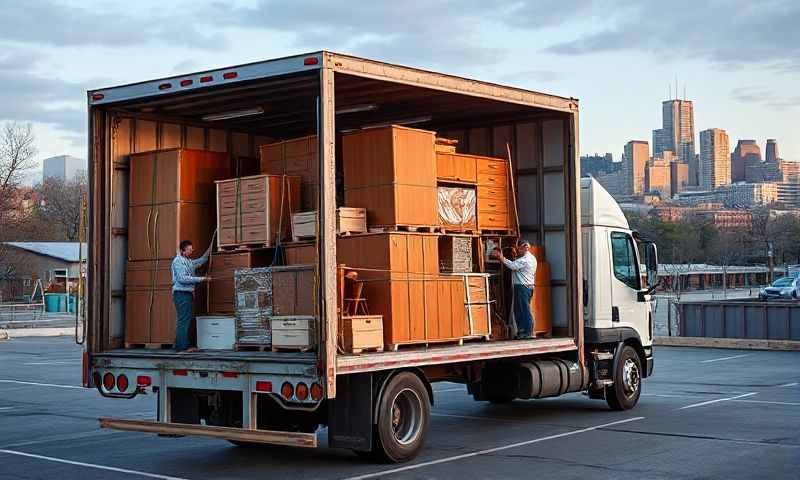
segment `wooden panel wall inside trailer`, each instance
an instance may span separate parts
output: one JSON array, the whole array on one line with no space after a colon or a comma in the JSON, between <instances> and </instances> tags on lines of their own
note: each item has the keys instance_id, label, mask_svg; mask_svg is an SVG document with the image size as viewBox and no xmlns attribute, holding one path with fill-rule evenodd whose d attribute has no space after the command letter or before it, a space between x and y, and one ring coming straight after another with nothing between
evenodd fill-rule
<instances>
[{"instance_id":1,"label":"wooden panel wall inside trailer","mask_svg":"<svg viewBox=\"0 0 800 480\"><path fill-rule=\"evenodd\" d=\"M574 336L578 333L575 327L581 323L580 304L574 299L579 299L580 279L574 272L580 272L578 230L578 186L577 142L575 129L576 115L555 113L537 119L514 123L503 123L485 127L441 131L440 136L458 139L457 152L507 158L506 144L510 145L519 213L521 236L535 244L544 246L546 258L552 269L553 336Z\"/></svg>"},{"instance_id":2,"label":"wooden panel wall inside trailer","mask_svg":"<svg viewBox=\"0 0 800 480\"><path fill-rule=\"evenodd\" d=\"M129 116L118 116L99 110L93 110L90 138L91 215L90 238L92 243L91 284L89 288L92 332L92 352L122 347L125 333L125 274L128 255L128 214L130 154L153 150L182 147L243 154L255 158L259 144L270 142L269 138L194 125L186 125L160 121L156 118L140 118Z\"/></svg>"}]
</instances>

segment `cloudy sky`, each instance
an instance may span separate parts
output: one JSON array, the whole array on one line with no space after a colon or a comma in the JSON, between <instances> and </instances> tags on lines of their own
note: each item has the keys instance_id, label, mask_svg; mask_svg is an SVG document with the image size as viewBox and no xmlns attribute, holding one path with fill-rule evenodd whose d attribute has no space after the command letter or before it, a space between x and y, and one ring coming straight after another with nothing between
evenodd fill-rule
<instances>
[{"instance_id":1,"label":"cloudy sky","mask_svg":"<svg viewBox=\"0 0 800 480\"><path fill-rule=\"evenodd\" d=\"M766 138L778 138L781 157L800 161L800 135L796 135L800 101L800 2L789 0L674 0L670 1L622 0L603 2L553 0L497 2L470 0L422 0L386 1L262 0L95 2L87 1L1 0L0 29L0 119L34 123L41 158L64 153L86 158L85 90L318 50L326 49L578 98L581 102L581 153L612 152L617 158L625 142L632 139L651 140L651 130L661 126L661 101L667 98L677 75L680 95L695 101L696 131L714 127L727 129L733 145L739 138L755 138L763 146Z\"/></svg>"}]
</instances>

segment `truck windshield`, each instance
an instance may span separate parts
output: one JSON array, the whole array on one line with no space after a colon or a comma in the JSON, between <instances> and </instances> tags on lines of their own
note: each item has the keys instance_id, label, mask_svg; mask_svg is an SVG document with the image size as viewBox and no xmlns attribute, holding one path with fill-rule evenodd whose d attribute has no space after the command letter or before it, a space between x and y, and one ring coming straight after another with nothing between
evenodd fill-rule
<instances>
[{"instance_id":1,"label":"truck windshield","mask_svg":"<svg viewBox=\"0 0 800 480\"><path fill-rule=\"evenodd\" d=\"M620 232L612 232L611 237L613 264L615 277L631 288L638 290L640 287L638 270L635 252L632 238L627 234Z\"/></svg>"}]
</instances>

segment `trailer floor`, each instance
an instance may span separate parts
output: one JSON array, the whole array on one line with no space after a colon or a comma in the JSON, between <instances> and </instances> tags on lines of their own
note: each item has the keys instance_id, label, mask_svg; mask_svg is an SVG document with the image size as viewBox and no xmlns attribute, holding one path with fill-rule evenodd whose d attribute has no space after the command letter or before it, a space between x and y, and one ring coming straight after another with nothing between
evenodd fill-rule
<instances>
[{"instance_id":1,"label":"trailer floor","mask_svg":"<svg viewBox=\"0 0 800 480\"><path fill-rule=\"evenodd\" d=\"M709 478L746 479L750 478L795 479L800 468L800 352L747 351L665 347L656 348L654 377L644 380L644 393L636 409L626 412L611 412L602 401L591 400L578 393L559 398L497 405L473 401L462 384L434 384L435 398L427 447L416 460L406 465L379 465L368 463L350 452L322 447L316 450L269 447L259 449L237 448L223 441L198 438L161 438L154 435L98 429L97 417L106 416L146 419L155 416L155 397L143 396L130 400L105 399L94 390L78 388L81 378L81 349L69 337L54 338L23 338L0 342L0 474L0 479L49 478L88 480L118 478L202 479L297 478L341 479L346 478L425 478L452 479L481 478L638 479ZM319 431L319 445L326 445L326 430Z\"/></svg>"}]
</instances>

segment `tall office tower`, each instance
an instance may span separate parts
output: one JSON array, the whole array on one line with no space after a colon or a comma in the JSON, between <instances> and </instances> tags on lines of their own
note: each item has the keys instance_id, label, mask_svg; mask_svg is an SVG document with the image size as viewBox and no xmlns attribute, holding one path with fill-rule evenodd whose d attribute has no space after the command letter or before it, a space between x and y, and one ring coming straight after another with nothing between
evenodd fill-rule
<instances>
[{"instance_id":1,"label":"tall office tower","mask_svg":"<svg viewBox=\"0 0 800 480\"><path fill-rule=\"evenodd\" d=\"M634 140L627 143L624 148L623 172L626 184L626 193L632 195L644 193L645 189L645 167L649 159L649 144L645 141Z\"/></svg>"},{"instance_id":2,"label":"tall office tower","mask_svg":"<svg viewBox=\"0 0 800 480\"><path fill-rule=\"evenodd\" d=\"M693 107L693 102L688 100L671 99L662 102L662 128L653 131L654 156L668 150L672 151L682 162L689 164L690 185L698 185L699 177L697 168L691 168L695 158L695 141Z\"/></svg>"},{"instance_id":3,"label":"tall office tower","mask_svg":"<svg viewBox=\"0 0 800 480\"><path fill-rule=\"evenodd\" d=\"M671 161L670 164L670 195L673 197L685 189L688 184L688 179L689 177L687 164L675 161Z\"/></svg>"},{"instance_id":4,"label":"tall office tower","mask_svg":"<svg viewBox=\"0 0 800 480\"><path fill-rule=\"evenodd\" d=\"M765 158L765 162L772 162L774 163L778 161L779 155L777 141L774 139L767 139L766 143Z\"/></svg>"},{"instance_id":5,"label":"tall office tower","mask_svg":"<svg viewBox=\"0 0 800 480\"><path fill-rule=\"evenodd\" d=\"M739 140L735 149L731 156L731 181L734 182L746 181L746 167L748 163L754 165L761 162L761 154L760 149L754 140Z\"/></svg>"},{"instance_id":6,"label":"tall office tower","mask_svg":"<svg viewBox=\"0 0 800 480\"><path fill-rule=\"evenodd\" d=\"M700 171L701 173L700 184L703 188L711 189L731 183L731 165L729 161L730 149L729 138L725 130L715 128L700 131Z\"/></svg>"},{"instance_id":7,"label":"tall office tower","mask_svg":"<svg viewBox=\"0 0 800 480\"><path fill-rule=\"evenodd\" d=\"M662 198L668 197L672 197L671 178L671 168L670 161L655 157L647 163L645 170L645 191L648 193L658 192Z\"/></svg>"},{"instance_id":8,"label":"tall office tower","mask_svg":"<svg viewBox=\"0 0 800 480\"><path fill-rule=\"evenodd\" d=\"M652 131L653 152L653 156L657 156L661 154L666 151L672 151L672 145L669 140L670 140L667 136L665 131L662 127L661 129L657 129Z\"/></svg>"}]
</instances>

